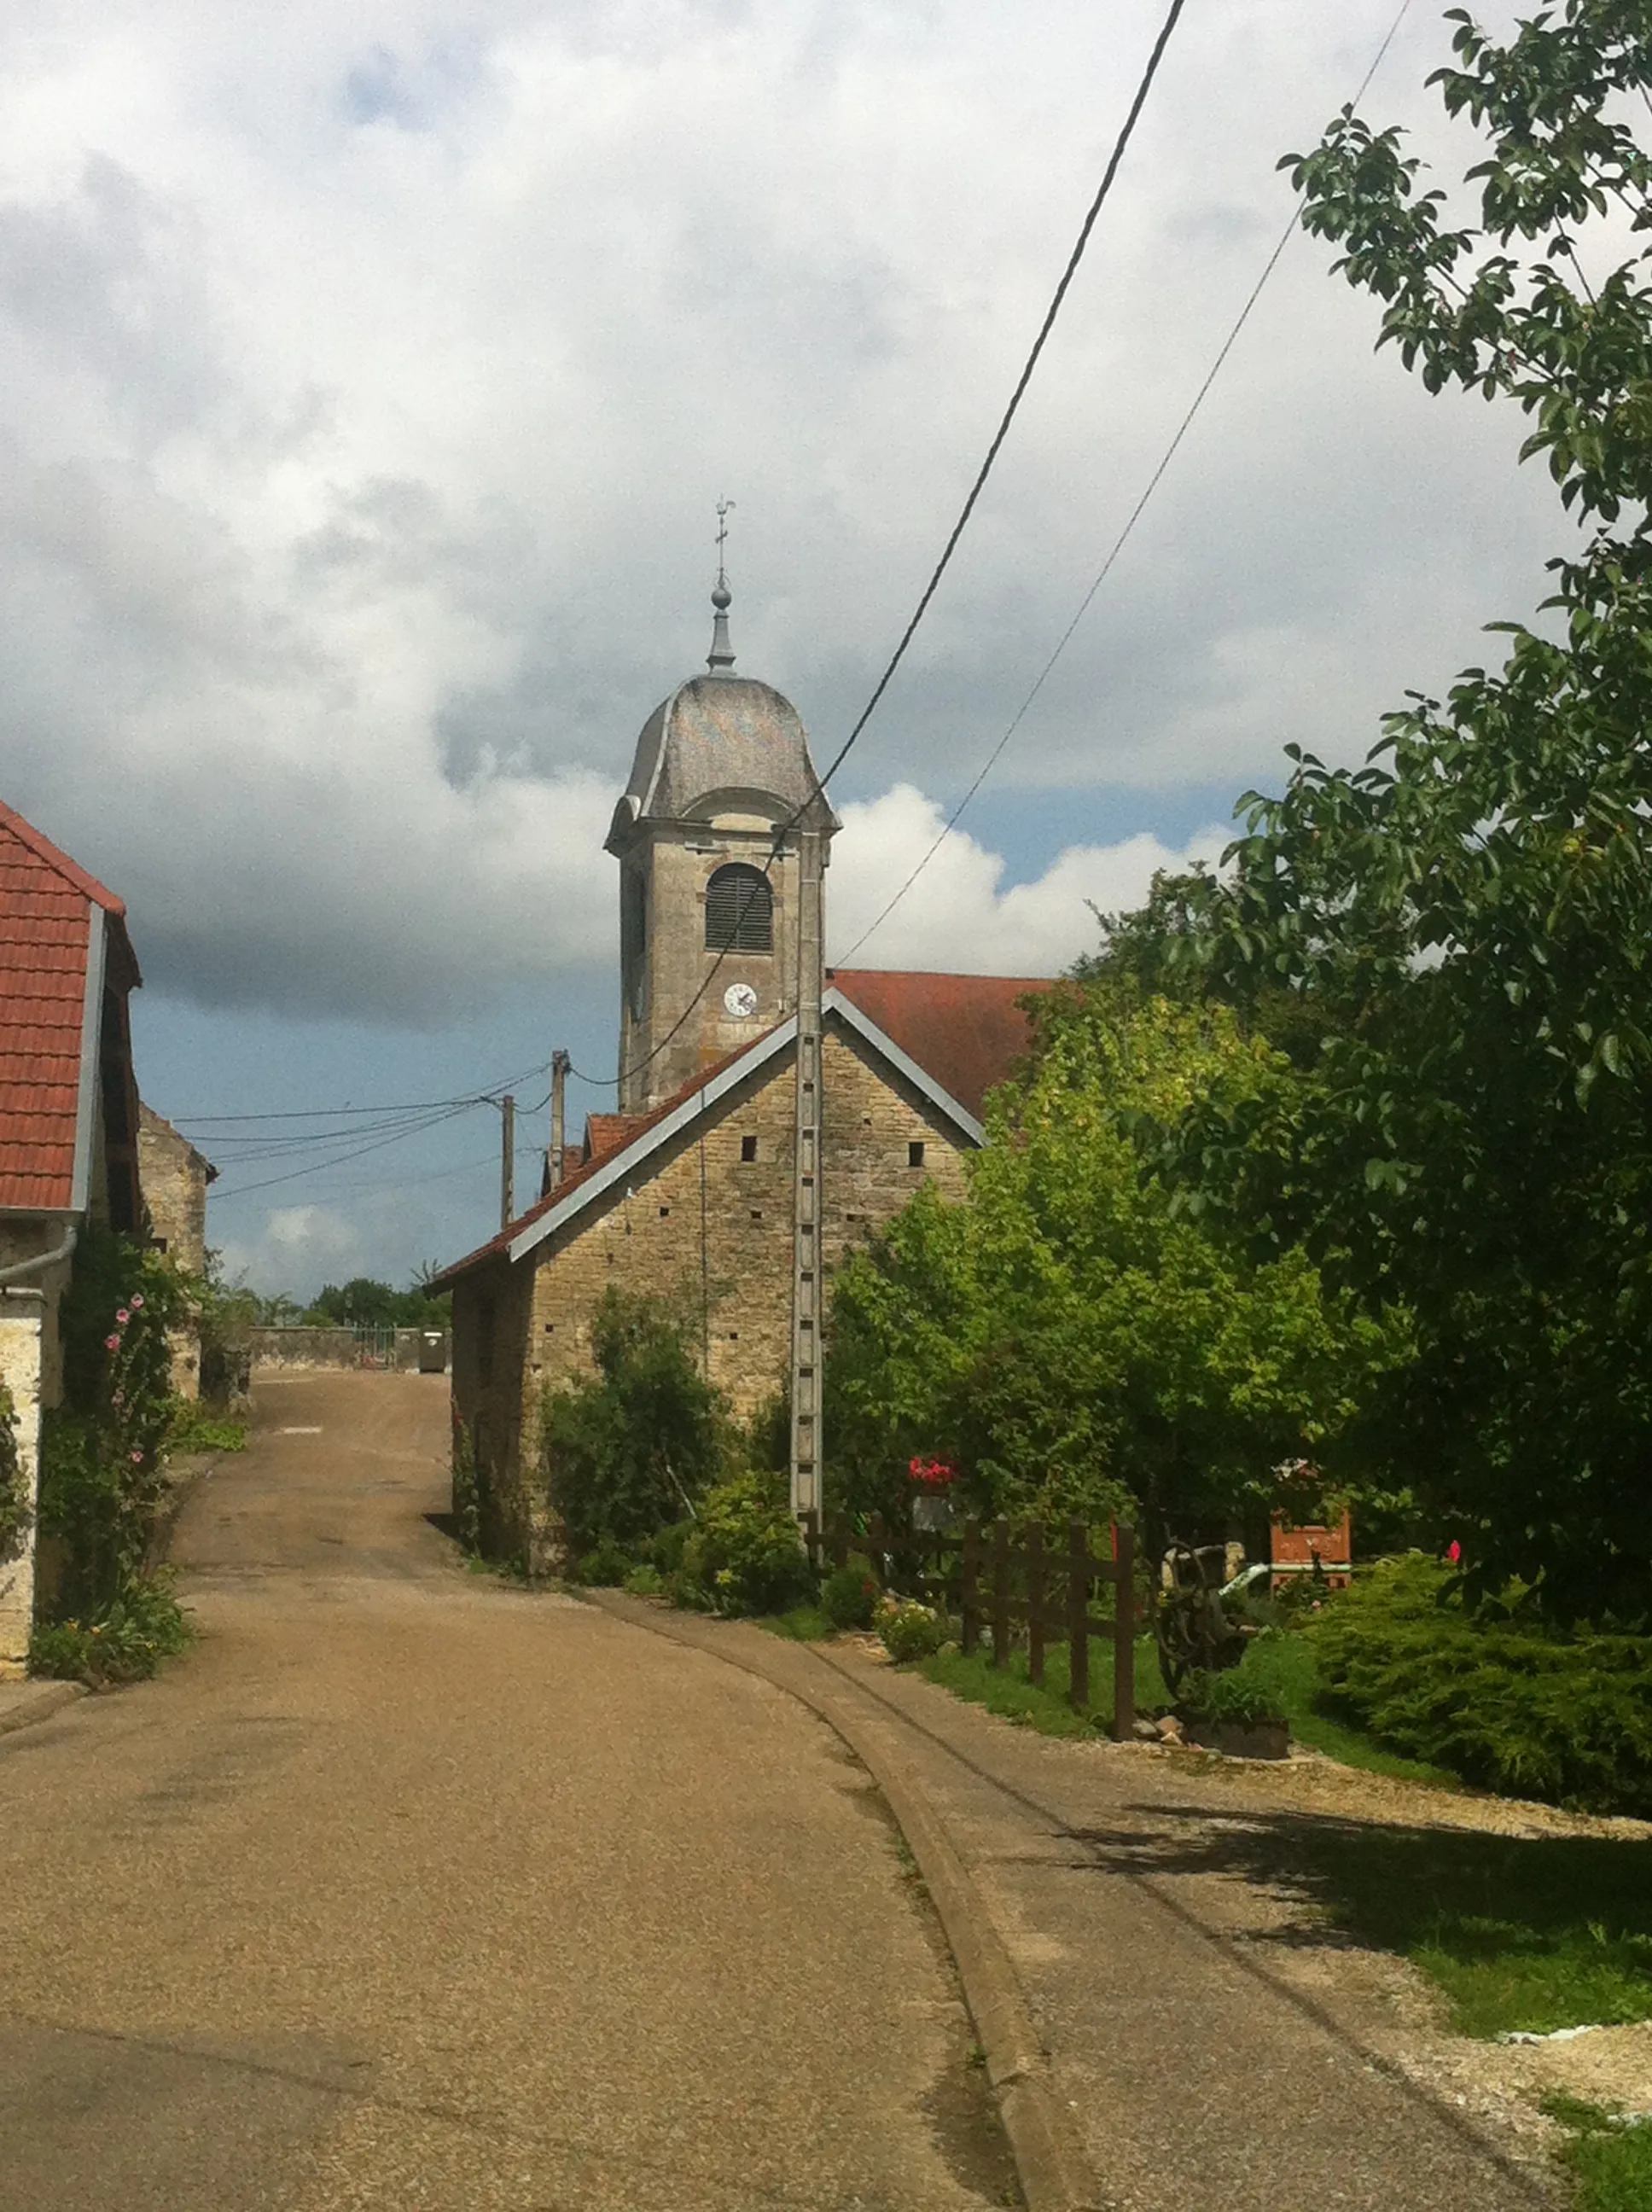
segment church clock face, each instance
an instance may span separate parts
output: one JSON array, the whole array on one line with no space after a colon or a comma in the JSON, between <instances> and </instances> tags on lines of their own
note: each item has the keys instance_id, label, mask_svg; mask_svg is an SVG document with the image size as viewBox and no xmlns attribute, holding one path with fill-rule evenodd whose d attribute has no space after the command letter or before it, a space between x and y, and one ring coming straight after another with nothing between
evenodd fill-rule
<instances>
[{"instance_id":1,"label":"church clock face","mask_svg":"<svg viewBox=\"0 0 1652 2212\"><path fill-rule=\"evenodd\" d=\"M758 1006L757 992L749 982L736 982L730 985L725 992L723 1003L727 1015L735 1019L749 1019L756 1013Z\"/></svg>"}]
</instances>

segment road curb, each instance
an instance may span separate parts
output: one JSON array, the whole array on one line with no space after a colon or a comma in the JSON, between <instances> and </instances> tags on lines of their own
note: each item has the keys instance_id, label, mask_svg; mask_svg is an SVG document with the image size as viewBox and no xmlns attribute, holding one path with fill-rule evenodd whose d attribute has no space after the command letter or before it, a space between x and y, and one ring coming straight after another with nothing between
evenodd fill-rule
<instances>
[{"instance_id":1,"label":"road curb","mask_svg":"<svg viewBox=\"0 0 1652 2212\"><path fill-rule=\"evenodd\" d=\"M951 1949L1008 2139L1029 2212L1106 2212L1075 2122L1051 2084L1049 2062L1012 1962L981 1900L980 1892L941 1818L921 1790L897 1766L847 1701L856 1696L853 1682L843 1677L845 1695L796 1679L795 1664L808 1647L780 1647L774 1656L719 1647L718 1632L690 1633L688 1624L639 1601L587 1589L579 1595L614 1619L643 1628L757 1676L795 1697L833 1729L872 1775L918 1865Z\"/></svg>"},{"instance_id":2,"label":"road curb","mask_svg":"<svg viewBox=\"0 0 1652 2212\"><path fill-rule=\"evenodd\" d=\"M88 1694L87 1686L76 1680L43 1680L34 1682L0 1685L0 1738L43 1720L70 1704ZM27 1693L14 1697L15 1691Z\"/></svg>"}]
</instances>

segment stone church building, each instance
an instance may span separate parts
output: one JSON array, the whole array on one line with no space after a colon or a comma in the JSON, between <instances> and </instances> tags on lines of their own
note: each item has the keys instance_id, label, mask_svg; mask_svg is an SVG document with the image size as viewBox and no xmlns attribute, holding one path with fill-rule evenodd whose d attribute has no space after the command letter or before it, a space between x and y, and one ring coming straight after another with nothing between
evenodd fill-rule
<instances>
[{"instance_id":1,"label":"stone church building","mask_svg":"<svg viewBox=\"0 0 1652 2212\"><path fill-rule=\"evenodd\" d=\"M590 1319L610 1284L669 1298L712 1380L745 1413L785 1384L791 1329L800 829L817 830L825 853L839 824L817 783L803 725L793 704L764 682L735 674L720 579L708 672L682 684L645 723L606 842L621 875L621 1017L617 1111L591 1115L557 1182L505 1231L436 1278L430 1287L452 1292L452 1406L497 1510L496 1539L525 1545L542 1517L533 1509L539 1401L545 1388L591 1370ZM982 1142L981 1102L1028 1043L1029 1024L1017 1003L1040 980L829 969L823 977L818 1261L823 1277L929 1180L951 1197L963 1194L963 1156Z\"/></svg>"}]
</instances>

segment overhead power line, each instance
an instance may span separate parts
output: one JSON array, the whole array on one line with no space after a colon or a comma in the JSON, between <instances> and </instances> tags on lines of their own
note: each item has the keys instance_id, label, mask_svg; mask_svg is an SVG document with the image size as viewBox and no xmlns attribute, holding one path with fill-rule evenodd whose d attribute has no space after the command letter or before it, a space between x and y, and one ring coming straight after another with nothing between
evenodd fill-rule
<instances>
[{"instance_id":1,"label":"overhead power line","mask_svg":"<svg viewBox=\"0 0 1652 2212\"><path fill-rule=\"evenodd\" d=\"M846 761L874 714L930 606L1004 445L1114 181L1169 43L1185 6L1185 0L1172 0L1097 188L1006 406L939 557L896 647L849 733L823 773L816 775L810 794L774 832L774 846L762 874L770 882L785 836L823 793L827 784ZM714 981L730 948L725 945L671 1030L650 1051L603 1088L617 1087L656 1060L681 1030ZM748 891L748 906L756 892Z\"/></svg>"},{"instance_id":2,"label":"overhead power line","mask_svg":"<svg viewBox=\"0 0 1652 2212\"><path fill-rule=\"evenodd\" d=\"M936 838L889 902L838 961L845 966L896 909L949 837L1012 739L1101 589L1173 460L1290 242L1297 231L1301 198L1298 194L1291 216L1184 415L1078 607L1010 721ZM1404 0L1353 97L1354 103L1364 96L1410 10L1412 0Z\"/></svg>"}]
</instances>

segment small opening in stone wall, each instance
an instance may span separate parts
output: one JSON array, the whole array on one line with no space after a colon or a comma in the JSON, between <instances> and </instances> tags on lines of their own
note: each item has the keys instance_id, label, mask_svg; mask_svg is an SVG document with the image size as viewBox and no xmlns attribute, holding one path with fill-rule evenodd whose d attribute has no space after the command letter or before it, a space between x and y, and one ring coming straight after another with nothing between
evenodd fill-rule
<instances>
[{"instance_id":1,"label":"small opening in stone wall","mask_svg":"<svg viewBox=\"0 0 1652 2212\"><path fill-rule=\"evenodd\" d=\"M659 1206L659 1218L665 1218L669 1217L671 1211L670 1205L663 1204Z\"/></svg>"},{"instance_id":2,"label":"small opening in stone wall","mask_svg":"<svg viewBox=\"0 0 1652 2212\"><path fill-rule=\"evenodd\" d=\"M728 1334L728 1340L732 1342L738 1340L738 1331L730 1331Z\"/></svg>"},{"instance_id":3,"label":"small opening in stone wall","mask_svg":"<svg viewBox=\"0 0 1652 2212\"><path fill-rule=\"evenodd\" d=\"M919 1168L924 1166L926 1147L924 1139L909 1140L908 1150L908 1164L910 1168Z\"/></svg>"},{"instance_id":4,"label":"small opening in stone wall","mask_svg":"<svg viewBox=\"0 0 1652 2212\"><path fill-rule=\"evenodd\" d=\"M554 1333L555 1322L548 1322L544 1326L544 1334L548 1336Z\"/></svg>"},{"instance_id":5,"label":"small opening in stone wall","mask_svg":"<svg viewBox=\"0 0 1652 2212\"><path fill-rule=\"evenodd\" d=\"M754 1135L744 1135L741 1139L740 1157L743 1163L755 1162L757 1157L757 1138Z\"/></svg>"},{"instance_id":6,"label":"small opening in stone wall","mask_svg":"<svg viewBox=\"0 0 1652 2212\"><path fill-rule=\"evenodd\" d=\"M763 1218L762 1209L750 1209L750 1218L754 1222L761 1222Z\"/></svg>"}]
</instances>

